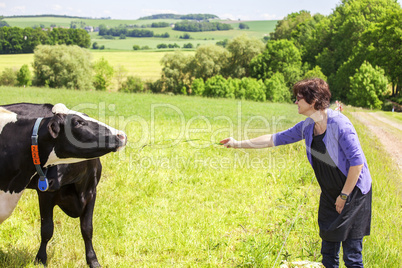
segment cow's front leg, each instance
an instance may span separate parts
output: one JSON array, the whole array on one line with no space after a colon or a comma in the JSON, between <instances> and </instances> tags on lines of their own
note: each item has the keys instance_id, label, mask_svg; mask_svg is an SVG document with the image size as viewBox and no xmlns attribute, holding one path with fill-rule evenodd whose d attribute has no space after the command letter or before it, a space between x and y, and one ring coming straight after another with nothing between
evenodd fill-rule
<instances>
[{"instance_id":1,"label":"cow's front leg","mask_svg":"<svg viewBox=\"0 0 402 268\"><path fill-rule=\"evenodd\" d=\"M101 266L98 261L96 254L94 250L92 242L93 230L93 213L95 204L96 194L97 193L95 193L86 205L82 214L80 218L81 227L81 231L84 241L85 245L86 255L87 264L92 268L97 267L101 267Z\"/></svg>"},{"instance_id":2,"label":"cow's front leg","mask_svg":"<svg viewBox=\"0 0 402 268\"><path fill-rule=\"evenodd\" d=\"M47 255L46 248L49 241L52 238L54 229L53 216L53 210L54 206L53 197L53 193L43 193L38 191L40 211L41 223L41 242L40 247L34 262L41 263L46 266L47 259Z\"/></svg>"}]
</instances>

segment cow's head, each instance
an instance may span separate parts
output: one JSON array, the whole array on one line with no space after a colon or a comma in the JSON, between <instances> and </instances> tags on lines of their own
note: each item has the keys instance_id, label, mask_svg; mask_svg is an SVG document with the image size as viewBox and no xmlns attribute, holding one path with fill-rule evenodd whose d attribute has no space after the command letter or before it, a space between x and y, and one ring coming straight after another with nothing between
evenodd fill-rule
<instances>
[{"instance_id":1,"label":"cow's head","mask_svg":"<svg viewBox=\"0 0 402 268\"><path fill-rule=\"evenodd\" d=\"M117 130L86 115L78 112L67 109L65 105L61 104L56 104L53 108L54 115L47 124L47 130L55 144L54 149L50 154L47 162L44 166L65 163L72 163L99 157L111 152L115 152L124 148L127 142L127 137L125 133Z\"/></svg>"}]
</instances>

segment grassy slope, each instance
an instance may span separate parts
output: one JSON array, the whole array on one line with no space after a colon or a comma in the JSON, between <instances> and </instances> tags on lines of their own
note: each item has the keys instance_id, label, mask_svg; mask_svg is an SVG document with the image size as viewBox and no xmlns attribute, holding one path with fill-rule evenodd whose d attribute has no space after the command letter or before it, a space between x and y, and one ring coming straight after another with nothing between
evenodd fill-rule
<instances>
[{"instance_id":1,"label":"grassy slope","mask_svg":"<svg viewBox=\"0 0 402 268\"><path fill-rule=\"evenodd\" d=\"M114 67L116 68L120 65L125 67L128 71L127 75L140 76L144 81L149 80L155 80L160 78L161 68L160 59L167 53L173 53L167 51L153 52L131 51L130 52L124 51L111 52L107 51L91 51L93 62L103 57ZM15 68L17 71L24 64L28 64L32 72L33 54L19 54L15 55L0 55L0 73L6 68ZM191 51L185 51L182 53L190 54L195 53Z\"/></svg>"},{"instance_id":2,"label":"grassy slope","mask_svg":"<svg viewBox=\"0 0 402 268\"><path fill-rule=\"evenodd\" d=\"M180 36L184 34L184 32L174 31L170 27L164 28L147 28L157 34L162 34L168 32L171 38L129 38L121 40L117 37L113 40L102 39L97 33L91 33L91 38L92 42L96 42L100 45L104 45L107 50L132 50L133 45L139 45L140 47L147 46L156 50L156 46L161 43L171 44L176 43L183 47L183 44L192 43L194 46L213 43L214 44L218 41L226 39L231 39L239 35L245 34L252 37L261 38L273 31L274 31L277 21L250 21L244 22L251 28L247 30L238 30L238 26L239 22L230 22L233 26L234 30L226 31L203 32L195 33L189 33L193 39L187 40L180 39ZM134 25L147 25L160 21L172 23L178 20L98 20L62 18L40 17L36 18L7 18L6 20L10 26L25 27L30 27L42 24L49 28L51 24L55 24L58 26L69 27L72 20L84 21L88 26L98 26L103 23L109 27L115 27L121 24Z\"/></svg>"},{"instance_id":3,"label":"grassy slope","mask_svg":"<svg viewBox=\"0 0 402 268\"><path fill-rule=\"evenodd\" d=\"M303 119L292 105L246 102L222 99L208 99L179 96L123 94L100 92L82 92L48 89L0 88L1 96L0 104L23 101L56 103L62 101L70 107L94 104L99 109L87 109L83 111L127 132L130 143L121 154L111 154L102 158L104 169L102 179L99 185L95 217L94 245L101 264L105 267L164 267L168 266L215 267L239 266L272 267L281 251L277 264L285 258L291 260L299 259L319 260L320 245L316 221L319 189L305 155L303 143L262 150L238 150L224 149L214 144L221 138L231 135L238 138L259 136L258 129L272 133L289 127ZM392 163L362 125L354 122L367 158L374 181L374 202L372 235L365 239L364 257L367 267L401 267L402 259L398 255L402 250L402 238L399 234L402 204L400 186L394 179L399 177ZM39 246L40 221L35 192L27 190L11 218L7 219L0 228L0 263L5 267L33 267L32 261ZM55 236L49 246L49 267L82 267L85 263L83 242L80 236L78 220L69 218L56 208ZM287 245L281 249L288 233Z\"/></svg>"}]
</instances>

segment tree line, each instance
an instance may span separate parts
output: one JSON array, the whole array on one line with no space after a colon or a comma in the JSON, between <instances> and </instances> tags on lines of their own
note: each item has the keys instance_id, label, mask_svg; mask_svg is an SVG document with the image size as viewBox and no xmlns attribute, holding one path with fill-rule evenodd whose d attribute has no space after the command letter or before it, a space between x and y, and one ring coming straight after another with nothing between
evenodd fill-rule
<instances>
[{"instance_id":1,"label":"tree line","mask_svg":"<svg viewBox=\"0 0 402 268\"><path fill-rule=\"evenodd\" d=\"M173 29L177 31L199 32L208 31L218 31L229 30L233 29L231 25L218 22L217 22L199 21L201 22L193 21L186 20L181 22L176 22L175 25Z\"/></svg>"},{"instance_id":2,"label":"tree line","mask_svg":"<svg viewBox=\"0 0 402 268\"><path fill-rule=\"evenodd\" d=\"M133 29L131 30L124 27L121 27L107 28L107 26L103 24L99 26L99 35L102 36L114 36L114 37L118 36L122 36L122 35L130 37L155 37L168 38L171 36L167 32L163 34L157 35L155 35L153 31L144 29Z\"/></svg>"},{"instance_id":3,"label":"tree line","mask_svg":"<svg viewBox=\"0 0 402 268\"><path fill-rule=\"evenodd\" d=\"M183 15L173 14L167 13L169 14L157 14L149 16L139 18L139 20L145 20L164 19L173 19L192 20L196 20L200 21L202 20L219 19L219 17L215 15L211 14L191 14Z\"/></svg>"},{"instance_id":4,"label":"tree line","mask_svg":"<svg viewBox=\"0 0 402 268\"><path fill-rule=\"evenodd\" d=\"M346 103L367 108L390 109L385 102L386 97L402 104L401 88L402 78L402 70L399 65L402 60L402 29L401 25L402 17L402 8L395 0L345 0L334 9L333 13L328 16L317 14L313 15L304 10L290 14L278 22L274 31L263 49L252 57L243 58L248 52L237 53L235 48L238 41L229 41L224 50L216 48L198 48L193 58L177 55L173 57L169 56L162 61L163 68L162 77L157 81L156 86L160 92L170 91L178 94L182 93L193 94L193 82L200 78L205 82L220 74L224 79L249 77L268 85L277 85L277 83L266 82L272 79L276 81L282 80L289 91L295 82L306 77L321 77L328 81L333 95L333 99L339 99ZM237 96L231 93L224 96Z\"/></svg>"},{"instance_id":5,"label":"tree line","mask_svg":"<svg viewBox=\"0 0 402 268\"><path fill-rule=\"evenodd\" d=\"M85 48L89 48L91 43L90 36L85 30L79 29L73 29L55 28L52 30L48 29L45 31L40 28L36 28L34 29L29 27L25 28L13 27L0 27L0 54L10 54L29 53L33 53L34 49L40 44L57 45L59 44L74 45Z\"/></svg>"}]
</instances>

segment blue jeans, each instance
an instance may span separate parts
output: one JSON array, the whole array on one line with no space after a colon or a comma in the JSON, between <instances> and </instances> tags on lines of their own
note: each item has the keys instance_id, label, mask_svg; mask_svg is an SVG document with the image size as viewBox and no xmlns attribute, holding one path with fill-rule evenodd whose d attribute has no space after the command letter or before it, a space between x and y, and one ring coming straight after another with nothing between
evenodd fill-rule
<instances>
[{"instance_id":1,"label":"blue jeans","mask_svg":"<svg viewBox=\"0 0 402 268\"><path fill-rule=\"evenodd\" d=\"M327 268L339 268L339 255L341 244L342 242L343 252L343 259L345 263L346 267L351 268L363 268L362 251L362 245L363 239L347 239L346 241L340 242L334 242L322 241L321 253L323 257L322 264Z\"/></svg>"}]
</instances>

